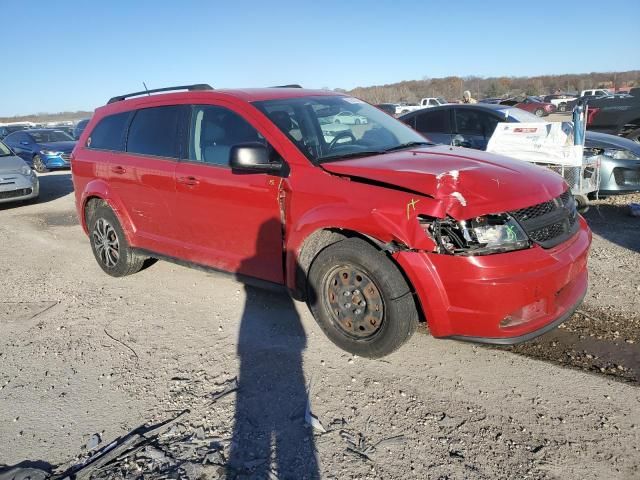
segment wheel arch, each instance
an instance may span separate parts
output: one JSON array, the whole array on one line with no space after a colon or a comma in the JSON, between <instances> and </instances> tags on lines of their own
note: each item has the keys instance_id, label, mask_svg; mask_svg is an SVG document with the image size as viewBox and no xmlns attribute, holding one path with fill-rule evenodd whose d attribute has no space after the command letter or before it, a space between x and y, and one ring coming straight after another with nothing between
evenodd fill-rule
<instances>
[{"instance_id":1,"label":"wheel arch","mask_svg":"<svg viewBox=\"0 0 640 480\"><path fill-rule=\"evenodd\" d=\"M101 204L108 206L114 213L121 225L126 237L127 242L132 245L132 238L135 232L135 228L127 212L122 203L105 182L99 180L88 184L82 197L81 205L82 205L79 217L82 226L85 233L89 233L88 219L90 214Z\"/></svg>"},{"instance_id":2,"label":"wheel arch","mask_svg":"<svg viewBox=\"0 0 640 480\"><path fill-rule=\"evenodd\" d=\"M329 246L349 238L358 238L365 241L378 251L385 252L390 261L396 266L408 285L415 302L419 317L420 323L427 323L421 301L411 280L403 268L394 257L393 253L402 247L395 244L384 242L370 235L353 230L335 227L324 227L316 230L306 237L302 243L295 258L289 259L294 262L294 277L287 282L295 299L306 301L307 281L309 270L313 262L320 252Z\"/></svg>"}]
</instances>

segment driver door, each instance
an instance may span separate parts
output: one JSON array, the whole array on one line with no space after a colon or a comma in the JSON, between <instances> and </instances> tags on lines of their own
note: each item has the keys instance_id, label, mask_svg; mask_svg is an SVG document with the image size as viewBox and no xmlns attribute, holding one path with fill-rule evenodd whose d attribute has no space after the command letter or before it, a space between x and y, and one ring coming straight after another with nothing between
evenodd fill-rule
<instances>
[{"instance_id":1,"label":"driver door","mask_svg":"<svg viewBox=\"0 0 640 480\"><path fill-rule=\"evenodd\" d=\"M220 105L195 105L191 107L188 144L185 157L178 164L175 171L176 187L176 215L178 219L180 240L187 260L223 270L278 283L283 282L283 241L279 199L280 178L264 173L234 173L228 165L232 146L255 142L267 143L264 137L242 115L228 107Z\"/></svg>"}]
</instances>

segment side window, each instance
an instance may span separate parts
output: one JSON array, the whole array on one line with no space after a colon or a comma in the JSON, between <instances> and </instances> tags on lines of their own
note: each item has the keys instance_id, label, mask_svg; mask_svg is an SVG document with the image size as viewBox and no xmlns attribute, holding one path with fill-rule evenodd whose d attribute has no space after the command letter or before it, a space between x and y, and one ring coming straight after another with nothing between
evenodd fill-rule
<instances>
[{"instance_id":1,"label":"side window","mask_svg":"<svg viewBox=\"0 0 640 480\"><path fill-rule=\"evenodd\" d=\"M439 105L438 104L435 99L430 99L429 101L429 105L435 106Z\"/></svg>"},{"instance_id":2,"label":"side window","mask_svg":"<svg viewBox=\"0 0 640 480\"><path fill-rule=\"evenodd\" d=\"M231 148L236 145L254 142L267 143L260 133L239 115L224 107L212 106L195 106L192 111L189 142L189 160L222 166L228 166Z\"/></svg>"},{"instance_id":3,"label":"side window","mask_svg":"<svg viewBox=\"0 0 640 480\"><path fill-rule=\"evenodd\" d=\"M413 129L416 129L416 120L415 122L416 117L417 116L413 115L407 118L402 118L398 120L400 120L407 125Z\"/></svg>"},{"instance_id":4,"label":"side window","mask_svg":"<svg viewBox=\"0 0 640 480\"><path fill-rule=\"evenodd\" d=\"M481 116L477 111L466 109L455 110L455 114L457 130L456 133L474 135L483 135L483 131L487 128L483 128L483 124Z\"/></svg>"},{"instance_id":5,"label":"side window","mask_svg":"<svg viewBox=\"0 0 640 480\"><path fill-rule=\"evenodd\" d=\"M130 115L130 111L117 114L111 115L104 118L98 123L91 133L87 140L87 147L93 149L97 149L117 151L124 151L124 145L125 131Z\"/></svg>"},{"instance_id":6,"label":"side window","mask_svg":"<svg viewBox=\"0 0 640 480\"><path fill-rule=\"evenodd\" d=\"M145 155L173 158L179 158L180 120L180 106L163 106L143 109L137 111L131 123L129 130L127 142L127 152Z\"/></svg>"},{"instance_id":7,"label":"side window","mask_svg":"<svg viewBox=\"0 0 640 480\"><path fill-rule=\"evenodd\" d=\"M449 110L445 109L428 111L419 113L415 116L416 120L415 128L418 132L425 133L450 133L450 124L449 119L450 117Z\"/></svg>"}]
</instances>

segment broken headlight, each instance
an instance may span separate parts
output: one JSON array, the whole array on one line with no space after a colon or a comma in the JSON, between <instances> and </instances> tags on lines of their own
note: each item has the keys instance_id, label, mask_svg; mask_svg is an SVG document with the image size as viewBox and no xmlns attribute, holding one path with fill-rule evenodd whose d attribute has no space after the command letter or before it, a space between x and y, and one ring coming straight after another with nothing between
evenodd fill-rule
<instances>
[{"instance_id":1,"label":"broken headlight","mask_svg":"<svg viewBox=\"0 0 640 480\"><path fill-rule=\"evenodd\" d=\"M487 215L463 221L457 221L451 218L443 219L432 219L420 218L420 222L426 232L435 240L438 253L461 255L485 255L529 248L530 244L528 237L516 220L506 213Z\"/></svg>"}]
</instances>

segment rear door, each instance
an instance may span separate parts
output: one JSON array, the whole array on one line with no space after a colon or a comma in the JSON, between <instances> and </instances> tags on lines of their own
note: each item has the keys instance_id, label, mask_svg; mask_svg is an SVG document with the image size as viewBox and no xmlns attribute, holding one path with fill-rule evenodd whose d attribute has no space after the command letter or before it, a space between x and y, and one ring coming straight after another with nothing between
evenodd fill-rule
<instances>
[{"instance_id":1,"label":"rear door","mask_svg":"<svg viewBox=\"0 0 640 480\"><path fill-rule=\"evenodd\" d=\"M33 159L35 144L30 136L21 132L17 132L5 139L5 142L13 151L30 165L33 165L32 159Z\"/></svg>"},{"instance_id":2,"label":"rear door","mask_svg":"<svg viewBox=\"0 0 640 480\"><path fill-rule=\"evenodd\" d=\"M264 173L233 173L229 166L230 151L233 146L251 142L267 143L265 139L251 123L230 106L218 105L195 105L192 109L189 125L188 152L176 168L176 195L175 214L180 226L179 231L189 261L278 283L283 281L282 225L279 204L279 188L284 179Z\"/></svg>"},{"instance_id":3,"label":"rear door","mask_svg":"<svg viewBox=\"0 0 640 480\"><path fill-rule=\"evenodd\" d=\"M147 249L170 256L180 256L176 246L178 235L176 221L174 215L175 186L174 175L184 133L184 122L189 109L183 105L170 105L139 109L132 114L127 134L125 151L114 153L111 159L109 178L110 185L123 202L135 230L135 246Z\"/></svg>"}]
</instances>

